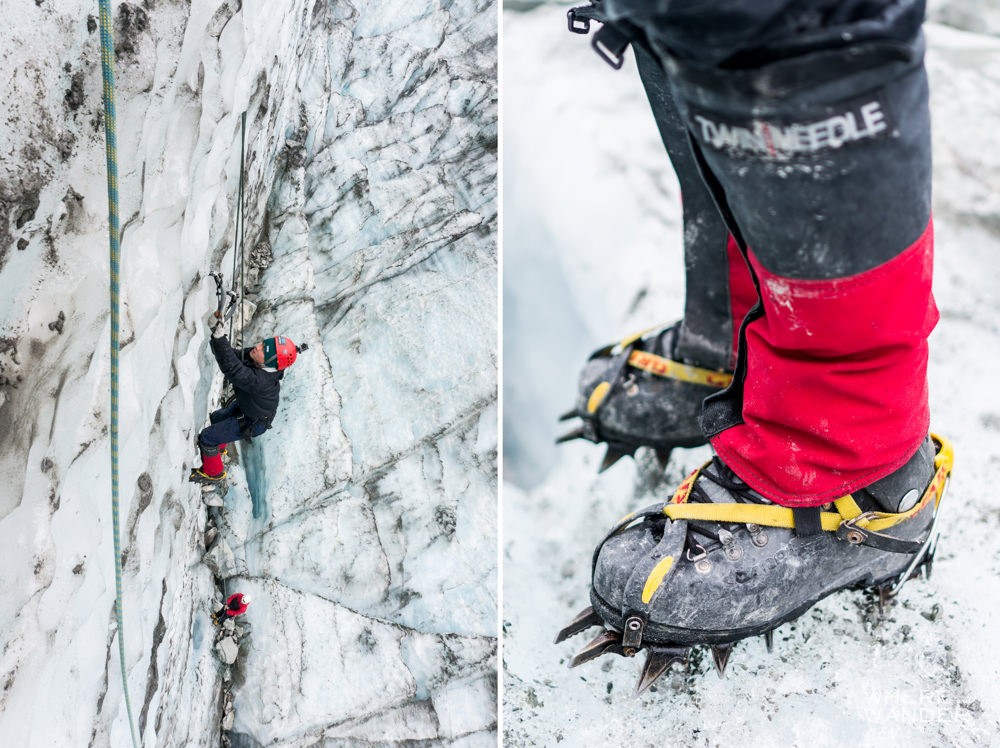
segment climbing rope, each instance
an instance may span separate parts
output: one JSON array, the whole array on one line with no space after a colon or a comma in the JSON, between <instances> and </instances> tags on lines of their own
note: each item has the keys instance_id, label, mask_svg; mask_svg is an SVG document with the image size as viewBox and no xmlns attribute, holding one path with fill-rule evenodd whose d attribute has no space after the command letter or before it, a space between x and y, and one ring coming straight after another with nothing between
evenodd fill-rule
<instances>
[{"instance_id":1,"label":"climbing rope","mask_svg":"<svg viewBox=\"0 0 1000 748\"><path fill-rule=\"evenodd\" d=\"M245 151L246 111L241 114L241 133L240 168L235 230L236 238L236 246L233 257L232 282L234 286L238 285L239 323L239 329L242 333L244 323L243 312L244 291L245 287L244 265L244 249L245 219L243 207L244 194ZM230 318L229 338L232 343L234 319ZM239 282L237 285L237 264L239 268Z\"/></svg>"},{"instance_id":2,"label":"climbing rope","mask_svg":"<svg viewBox=\"0 0 1000 748\"><path fill-rule=\"evenodd\" d=\"M105 121L110 257L110 313L111 325L110 348L111 367L110 372L110 425L111 447L112 508L116 587L115 603L122 682L131 738L134 747L139 748L135 729L128 687L125 652L122 595L122 572L119 509L118 413L119 357L119 297L120 247L114 73L114 49L111 24L110 0L99 0L101 48Z\"/></svg>"}]
</instances>

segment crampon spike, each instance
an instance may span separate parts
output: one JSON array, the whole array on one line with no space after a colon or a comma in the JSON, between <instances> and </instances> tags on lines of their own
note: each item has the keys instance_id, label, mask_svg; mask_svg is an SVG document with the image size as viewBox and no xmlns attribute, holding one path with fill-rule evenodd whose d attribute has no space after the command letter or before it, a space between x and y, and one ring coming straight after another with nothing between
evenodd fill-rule
<instances>
[{"instance_id":1,"label":"crampon spike","mask_svg":"<svg viewBox=\"0 0 1000 748\"><path fill-rule=\"evenodd\" d=\"M922 566L923 575L925 579L929 580L931 577L933 566L933 556L929 556L924 562Z\"/></svg>"},{"instance_id":2,"label":"crampon spike","mask_svg":"<svg viewBox=\"0 0 1000 748\"><path fill-rule=\"evenodd\" d=\"M673 449L669 447L664 448L656 448L655 453L661 470L665 470L668 464Z\"/></svg>"},{"instance_id":3,"label":"crampon spike","mask_svg":"<svg viewBox=\"0 0 1000 748\"><path fill-rule=\"evenodd\" d=\"M724 677L730 654L733 647L731 642L726 644L720 644L712 645L711 648L714 663L718 674L720 678Z\"/></svg>"},{"instance_id":4,"label":"crampon spike","mask_svg":"<svg viewBox=\"0 0 1000 748\"><path fill-rule=\"evenodd\" d=\"M567 442L575 439L584 438L584 432L582 426L568 433L563 435L556 439L556 444Z\"/></svg>"},{"instance_id":5,"label":"crampon spike","mask_svg":"<svg viewBox=\"0 0 1000 748\"><path fill-rule=\"evenodd\" d=\"M773 651L773 647L774 629L767 631L764 635L767 652L770 654Z\"/></svg>"},{"instance_id":6,"label":"crampon spike","mask_svg":"<svg viewBox=\"0 0 1000 748\"><path fill-rule=\"evenodd\" d=\"M608 651L620 651L620 642L621 636L618 632L611 630L603 631L574 656L570 662L568 667L572 668L596 658Z\"/></svg>"},{"instance_id":7,"label":"crampon spike","mask_svg":"<svg viewBox=\"0 0 1000 748\"><path fill-rule=\"evenodd\" d=\"M879 598L878 602L879 608L879 613L884 614L886 608L892 600L892 596L891 592L892 586L889 584L884 584L877 587Z\"/></svg>"},{"instance_id":8,"label":"crampon spike","mask_svg":"<svg viewBox=\"0 0 1000 748\"><path fill-rule=\"evenodd\" d=\"M561 415L558 420L561 422L567 421L580 416L580 414L575 408Z\"/></svg>"},{"instance_id":9,"label":"crampon spike","mask_svg":"<svg viewBox=\"0 0 1000 748\"><path fill-rule=\"evenodd\" d=\"M920 571L922 571L924 578L929 580L931 577L938 539L936 535L930 544L930 545L921 564Z\"/></svg>"},{"instance_id":10,"label":"crampon spike","mask_svg":"<svg viewBox=\"0 0 1000 748\"><path fill-rule=\"evenodd\" d=\"M598 470L598 473L602 473L624 457L634 455L634 450L631 451L609 446L604 458Z\"/></svg>"},{"instance_id":11,"label":"crampon spike","mask_svg":"<svg viewBox=\"0 0 1000 748\"><path fill-rule=\"evenodd\" d=\"M593 626L603 624L602 620L592 607L588 607L582 611L566 626L556 635L555 643L557 644Z\"/></svg>"},{"instance_id":12,"label":"crampon spike","mask_svg":"<svg viewBox=\"0 0 1000 748\"><path fill-rule=\"evenodd\" d=\"M678 648L657 647L649 649L646 660L638 681L633 695L637 697L644 692L669 669L674 662L684 664L687 660L691 648Z\"/></svg>"}]
</instances>

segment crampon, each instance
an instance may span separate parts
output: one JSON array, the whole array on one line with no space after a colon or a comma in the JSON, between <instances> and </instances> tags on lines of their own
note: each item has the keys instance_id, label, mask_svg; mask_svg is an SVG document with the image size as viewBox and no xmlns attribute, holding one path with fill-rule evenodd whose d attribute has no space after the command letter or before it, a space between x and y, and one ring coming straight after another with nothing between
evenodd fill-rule
<instances>
[{"instance_id":1,"label":"crampon","mask_svg":"<svg viewBox=\"0 0 1000 748\"><path fill-rule=\"evenodd\" d=\"M735 642L761 635L770 653L775 628L795 619L828 595L847 588L876 590L880 609L897 595L908 580L921 575L930 576L938 538L937 511L953 466L953 449L947 440L933 435L925 444L923 462L933 473L928 482L925 470L916 490L905 490L913 504L900 513L877 510L866 488L815 509L801 510L774 505L756 494L716 460L699 468L681 484L669 502L651 506L624 517L597 546L592 562L591 604L557 634L556 644L595 626L602 631L570 660L571 668L610 653L630 658L644 649L648 652L634 694L642 694L675 663L685 664L693 646L710 646L718 676L723 677ZM895 486L904 485L894 474Z\"/></svg>"},{"instance_id":2,"label":"crampon","mask_svg":"<svg viewBox=\"0 0 1000 748\"><path fill-rule=\"evenodd\" d=\"M645 331L599 349L591 355L581 374L577 405L561 417L561 422L580 417L582 424L558 438L557 443L580 439L609 445L598 472L602 472L625 456L634 456L636 449L642 445L654 449L661 464L665 466L674 447L694 447L707 443L697 422L703 398L729 385L733 374L700 368L671 358L677 333L675 325Z\"/></svg>"},{"instance_id":3,"label":"crampon","mask_svg":"<svg viewBox=\"0 0 1000 748\"><path fill-rule=\"evenodd\" d=\"M224 471L216 476L209 475L199 468L192 468L188 480L191 482L200 484L203 486L210 486L215 487L223 484L228 474Z\"/></svg>"}]
</instances>

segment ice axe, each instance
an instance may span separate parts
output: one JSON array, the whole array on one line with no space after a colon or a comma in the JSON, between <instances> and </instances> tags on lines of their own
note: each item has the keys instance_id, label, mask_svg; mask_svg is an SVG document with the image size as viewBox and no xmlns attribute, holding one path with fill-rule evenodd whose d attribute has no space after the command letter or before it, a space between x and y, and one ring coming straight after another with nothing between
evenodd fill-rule
<instances>
[{"instance_id":1,"label":"ice axe","mask_svg":"<svg viewBox=\"0 0 1000 748\"><path fill-rule=\"evenodd\" d=\"M210 275L216 284L217 307L216 316L225 321L229 320L232 316L235 310L237 299L237 294L231 290L227 292L224 289L223 278L221 273L211 272ZM226 305L226 299L227 295L229 299L228 308Z\"/></svg>"}]
</instances>

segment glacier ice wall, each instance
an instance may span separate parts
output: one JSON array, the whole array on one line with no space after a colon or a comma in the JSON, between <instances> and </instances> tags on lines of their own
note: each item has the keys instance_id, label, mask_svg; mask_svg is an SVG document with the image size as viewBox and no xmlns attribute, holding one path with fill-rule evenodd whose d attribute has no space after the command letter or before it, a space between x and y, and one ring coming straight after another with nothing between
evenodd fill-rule
<instances>
[{"instance_id":1,"label":"glacier ice wall","mask_svg":"<svg viewBox=\"0 0 1000 748\"><path fill-rule=\"evenodd\" d=\"M223 675L234 688L237 742L243 745L336 745L362 741L493 744L496 724L496 8L485 2L421 3L299 0L287 3L149 1L114 4L123 257L121 435L125 637L128 682L143 745L210 745L218 742ZM6 2L5 61L12 72L0 98L0 481L1 603L0 742L5 745L121 745L129 743L113 622L114 584L110 522L106 202L96 2ZM257 295L247 339L281 331L311 346L286 378L276 427L254 445L235 448L219 537L233 553L222 586L255 593L239 666L226 672L212 655L213 633L206 611L218 585L204 562L206 507L184 477L194 458L193 440L221 390L201 320L214 302L207 271L233 268L241 113L247 111L246 245Z\"/></svg>"}]
</instances>

